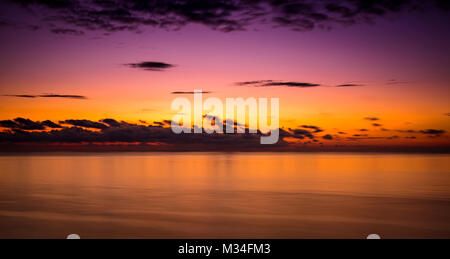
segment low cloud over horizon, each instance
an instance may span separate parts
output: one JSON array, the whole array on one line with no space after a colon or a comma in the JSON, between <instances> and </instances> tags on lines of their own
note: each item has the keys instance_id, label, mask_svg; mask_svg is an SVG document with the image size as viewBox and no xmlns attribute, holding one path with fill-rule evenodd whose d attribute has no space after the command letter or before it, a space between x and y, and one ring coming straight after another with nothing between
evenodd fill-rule
<instances>
[{"instance_id":1,"label":"low cloud over horizon","mask_svg":"<svg viewBox=\"0 0 450 259\"><path fill-rule=\"evenodd\" d=\"M214 146L218 149L239 147L259 149L269 146L276 147L324 146L324 141L331 147L337 147L348 141L352 142L372 140L394 140L415 141L420 135L430 138L439 138L444 136L447 132L441 129L405 130L395 130L401 134L406 134L402 137L397 135L385 136L362 134L354 134L350 137L340 137L345 132L331 133L322 133L327 131L318 126L308 125L302 125L296 128L279 128L280 140L276 145L260 145L260 138L263 133L248 133L248 126L240 125L231 120L223 120L224 128L228 124L233 124L235 129L243 126L246 130L246 134L185 134L174 134L170 128L171 120L157 121L151 123L140 121L144 124L131 123L110 118L95 121L84 119L75 120L71 119L55 122L47 120L41 122L23 118L17 118L10 120L0 120L0 128L5 128L0 133L0 144L5 145L19 143L79 143L131 143L171 145L175 150L194 146L200 148L210 148ZM203 118L213 120L217 119L207 115ZM390 146L385 141L383 145ZM358 131L368 131L364 129Z\"/></svg>"}]
</instances>

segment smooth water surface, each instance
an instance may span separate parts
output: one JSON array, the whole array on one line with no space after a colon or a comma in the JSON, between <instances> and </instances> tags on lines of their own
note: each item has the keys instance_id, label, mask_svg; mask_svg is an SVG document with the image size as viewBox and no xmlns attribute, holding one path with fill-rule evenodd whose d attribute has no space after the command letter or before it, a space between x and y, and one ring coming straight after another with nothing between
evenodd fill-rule
<instances>
[{"instance_id":1,"label":"smooth water surface","mask_svg":"<svg viewBox=\"0 0 450 259\"><path fill-rule=\"evenodd\" d=\"M383 238L450 238L450 155L404 154L255 153L34 153L36 154L0 155L0 238L64 238L73 232L84 238L365 238L368 234L377 233Z\"/></svg>"}]
</instances>

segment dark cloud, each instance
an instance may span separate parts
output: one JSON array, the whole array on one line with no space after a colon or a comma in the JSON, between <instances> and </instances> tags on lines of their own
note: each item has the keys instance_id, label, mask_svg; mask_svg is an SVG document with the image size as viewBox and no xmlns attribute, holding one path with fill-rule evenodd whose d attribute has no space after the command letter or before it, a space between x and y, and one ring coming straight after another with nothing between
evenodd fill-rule
<instances>
[{"instance_id":1,"label":"dark cloud","mask_svg":"<svg viewBox=\"0 0 450 259\"><path fill-rule=\"evenodd\" d=\"M100 120L100 122L104 123L111 127L121 127L119 126L123 125L114 119L102 119L104 120Z\"/></svg>"},{"instance_id":2,"label":"dark cloud","mask_svg":"<svg viewBox=\"0 0 450 259\"><path fill-rule=\"evenodd\" d=\"M395 135L393 136L385 138L387 139L397 139L400 137Z\"/></svg>"},{"instance_id":3,"label":"dark cloud","mask_svg":"<svg viewBox=\"0 0 450 259\"><path fill-rule=\"evenodd\" d=\"M447 113L444 115L449 116L450 116L450 113Z\"/></svg>"},{"instance_id":4,"label":"dark cloud","mask_svg":"<svg viewBox=\"0 0 450 259\"><path fill-rule=\"evenodd\" d=\"M377 123L373 123L372 126L377 127L382 127L383 125Z\"/></svg>"},{"instance_id":5,"label":"dark cloud","mask_svg":"<svg viewBox=\"0 0 450 259\"><path fill-rule=\"evenodd\" d=\"M364 119L364 120L375 121L379 121L380 119L376 117L367 117L365 118Z\"/></svg>"},{"instance_id":6,"label":"dark cloud","mask_svg":"<svg viewBox=\"0 0 450 259\"><path fill-rule=\"evenodd\" d=\"M84 120L72 120L72 119L70 120L60 121L60 123L64 124L68 124L70 125L83 127L88 128L100 129L104 129L108 126L102 123L92 121L83 119Z\"/></svg>"},{"instance_id":7,"label":"dark cloud","mask_svg":"<svg viewBox=\"0 0 450 259\"><path fill-rule=\"evenodd\" d=\"M43 121L41 124L47 127L52 128L62 128L62 126L53 122L49 120L45 120L47 121Z\"/></svg>"},{"instance_id":8,"label":"dark cloud","mask_svg":"<svg viewBox=\"0 0 450 259\"><path fill-rule=\"evenodd\" d=\"M398 130L394 130L397 132L402 133L420 133L420 132L415 130L409 129L402 129Z\"/></svg>"},{"instance_id":9,"label":"dark cloud","mask_svg":"<svg viewBox=\"0 0 450 259\"><path fill-rule=\"evenodd\" d=\"M430 136L434 137L438 137L446 133L446 131L441 129L426 129L422 130L404 129L395 130L395 131L400 133L415 134L421 134Z\"/></svg>"},{"instance_id":10,"label":"dark cloud","mask_svg":"<svg viewBox=\"0 0 450 259\"><path fill-rule=\"evenodd\" d=\"M164 126L166 124L164 122L154 121L153 124L160 126Z\"/></svg>"},{"instance_id":11,"label":"dark cloud","mask_svg":"<svg viewBox=\"0 0 450 259\"><path fill-rule=\"evenodd\" d=\"M263 134L259 130L254 133L249 133L249 127L232 120L223 120L223 126L232 125L235 129L235 133L238 127L244 127L246 134L238 134L174 134L170 128L171 120L157 121L153 122L152 125L140 125L117 120L109 118L98 121L93 121L85 119L77 120L68 120L60 121L60 125L48 120L43 122L36 122L28 119L20 118L15 118L17 119L0 121L0 126L11 130L0 132L0 142L10 142L14 143L18 142L65 143L108 143L113 142L136 143L158 143L188 145L198 145L219 144L231 147L235 145L261 148L260 139ZM295 138L300 140L307 139L316 142L316 134L322 131L320 127L303 125L312 131L307 130L303 128L289 129L279 129L280 139L277 145L286 145L285 137ZM206 115L203 118L211 120L220 120L214 116ZM71 127L65 127L62 125L71 125ZM326 135L324 139L330 139Z\"/></svg>"},{"instance_id":12,"label":"dark cloud","mask_svg":"<svg viewBox=\"0 0 450 259\"><path fill-rule=\"evenodd\" d=\"M110 150L106 147L111 144L128 146L128 144L151 147L155 146L162 147L162 150L248 150L261 151L268 148L285 148L296 150L301 147L320 144L320 140L334 140L339 141L343 140L338 135L334 136L329 134L319 135L321 128L317 126L304 125L294 129L279 128L280 140L276 145L260 145L260 139L263 134L259 131L250 134L248 126L238 124L232 120L224 120L224 127L228 124L245 128L245 134L184 134L174 134L170 128L171 120L156 121L149 125L136 124L109 118L98 121L84 120L63 120L60 125L48 120L41 122L23 118L15 118L17 119L0 121L0 127L7 128L0 132L0 148L9 149L13 146L26 146L26 144L38 145L57 144L50 147L64 147L64 143L87 145L88 149L93 146L100 145L105 146L105 150ZM383 139L390 140L399 138L399 136L381 137L364 134L356 134L344 140L355 141ZM440 137L446 131L429 129L413 132L417 134L425 134L432 138ZM205 114L204 119L217 120L218 118ZM73 145L67 145L65 150L72 150ZM404 139L414 139L415 136L408 135ZM299 140L292 145L291 139Z\"/></svg>"},{"instance_id":13,"label":"dark cloud","mask_svg":"<svg viewBox=\"0 0 450 259\"><path fill-rule=\"evenodd\" d=\"M315 133L323 132L323 131L320 127L316 126L306 125L302 125L301 128L312 129L314 130L314 134Z\"/></svg>"},{"instance_id":14,"label":"dark cloud","mask_svg":"<svg viewBox=\"0 0 450 259\"><path fill-rule=\"evenodd\" d=\"M171 94L194 94L194 92L192 91L173 91L175 92L171 92ZM209 94L213 92L208 91L203 91L200 93L205 94Z\"/></svg>"},{"instance_id":15,"label":"dark cloud","mask_svg":"<svg viewBox=\"0 0 450 259\"><path fill-rule=\"evenodd\" d=\"M28 29L26 30L36 31L40 29L41 27L37 25L33 24L28 24L24 23L21 21L17 22L13 20L15 19L5 19L2 17L0 17L0 27L11 27L15 29ZM1 1L0 4L0 8L5 9L7 9L7 7L3 7L1 4L3 3ZM6 15L4 12L3 15Z\"/></svg>"},{"instance_id":16,"label":"dark cloud","mask_svg":"<svg viewBox=\"0 0 450 259\"><path fill-rule=\"evenodd\" d=\"M289 81L267 80L256 80L254 81L250 81L236 82L235 85L245 86L260 87L270 87L274 86L293 87L304 88L315 87L319 87L324 85L318 83L304 82ZM335 86L338 87L356 87L363 86L365 85L357 84L342 84L340 85Z\"/></svg>"},{"instance_id":17,"label":"dark cloud","mask_svg":"<svg viewBox=\"0 0 450 259\"><path fill-rule=\"evenodd\" d=\"M290 131L294 132L293 133L292 137L298 138L300 139L304 139L305 137L310 139L314 139L316 137L310 131L302 129L294 129Z\"/></svg>"},{"instance_id":18,"label":"dark cloud","mask_svg":"<svg viewBox=\"0 0 450 259\"><path fill-rule=\"evenodd\" d=\"M259 80L255 81L247 81L234 83L237 85L247 86L258 87L271 87L275 86L292 87L304 88L311 87L316 87L320 86L320 84L304 82L281 81L270 80Z\"/></svg>"},{"instance_id":19,"label":"dark cloud","mask_svg":"<svg viewBox=\"0 0 450 259\"><path fill-rule=\"evenodd\" d=\"M370 130L367 129L359 129L360 132L366 132Z\"/></svg>"},{"instance_id":20,"label":"dark cloud","mask_svg":"<svg viewBox=\"0 0 450 259\"><path fill-rule=\"evenodd\" d=\"M174 65L162 62L148 61L144 61L146 62L134 63L127 64L125 65L134 68L138 68L150 71L161 71L174 67Z\"/></svg>"},{"instance_id":21,"label":"dark cloud","mask_svg":"<svg viewBox=\"0 0 450 259\"><path fill-rule=\"evenodd\" d=\"M41 123L32 121L32 120L18 117L20 118L16 118L13 120L6 120L0 121L0 126L3 127L12 129L23 130L43 130L46 128Z\"/></svg>"},{"instance_id":22,"label":"dark cloud","mask_svg":"<svg viewBox=\"0 0 450 259\"><path fill-rule=\"evenodd\" d=\"M171 120L163 120L162 123L164 123L166 125L170 126L172 122Z\"/></svg>"},{"instance_id":23,"label":"dark cloud","mask_svg":"<svg viewBox=\"0 0 450 259\"><path fill-rule=\"evenodd\" d=\"M328 134L321 137L324 139L327 140L331 140L334 138L330 135Z\"/></svg>"},{"instance_id":24,"label":"dark cloud","mask_svg":"<svg viewBox=\"0 0 450 259\"><path fill-rule=\"evenodd\" d=\"M19 95L3 95L6 96L12 97L25 98L35 98L38 96L32 95L27 95L23 94L23 95L21 94Z\"/></svg>"},{"instance_id":25,"label":"dark cloud","mask_svg":"<svg viewBox=\"0 0 450 259\"><path fill-rule=\"evenodd\" d=\"M249 25L265 22L277 27L285 27L298 31L309 31L317 28L326 29L341 25L350 25L362 23L370 23L394 13L404 12L412 10L423 10L428 8L431 2L436 6L444 10L448 10L447 2L440 0L427 1L409 0L388 1L346 0L337 1L333 0L314 1L308 0L238 0L229 1L221 0L183 0L175 1L163 0L159 1L149 0L94 0L90 1L68 0L8 0L30 10L48 24L59 24L83 30L98 30L110 32L130 30L137 31L143 26L148 26L171 29L178 29L189 24L201 24L220 31L227 32L246 29Z\"/></svg>"},{"instance_id":26,"label":"dark cloud","mask_svg":"<svg viewBox=\"0 0 450 259\"><path fill-rule=\"evenodd\" d=\"M398 136L383 137L370 137L366 134L361 135L355 134L354 137L347 137L347 140L355 141L364 140L390 140L397 139L400 137Z\"/></svg>"},{"instance_id":27,"label":"dark cloud","mask_svg":"<svg viewBox=\"0 0 450 259\"><path fill-rule=\"evenodd\" d=\"M84 96L80 95L69 95L53 94L43 94L45 95L40 95L37 97L46 98L60 98L77 99L88 99Z\"/></svg>"},{"instance_id":28,"label":"dark cloud","mask_svg":"<svg viewBox=\"0 0 450 259\"><path fill-rule=\"evenodd\" d=\"M262 85L266 83L275 82L272 80L254 80L256 81L251 81L237 82L234 84L243 86L248 85L253 86L258 85Z\"/></svg>"},{"instance_id":29,"label":"dark cloud","mask_svg":"<svg viewBox=\"0 0 450 259\"><path fill-rule=\"evenodd\" d=\"M388 85L392 85L407 84L411 82L402 81L399 81L395 79L393 79L389 80L386 84Z\"/></svg>"},{"instance_id":30,"label":"dark cloud","mask_svg":"<svg viewBox=\"0 0 450 259\"><path fill-rule=\"evenodd\" d=\"M186 146L201 146L205 147L211 144L220 145L231 147L237 146L244 147L252 147L265 148L260 143L260 138L262 135L260 132L253 134L248 133L242 134L174 134L169 126L171 121L154 122L160 126L130 124L125 122L118 123L115 119L104 119L103 122L108 122L115 126L111 126L88 120L66 120L60 123L75 125L74 127L66 127L58 130L44 131L26 131L20 130L0 132L0 143L10 142L11 143L101 143L137 143L163 143L169 145L178 145L181 149ZM1 126L17 127L15 121L0 121ZM278 145L285 145L284 141L280 140ZM91 130L88 128L94 128L99 130Z\"/></svg>"},{"instance_id":31,"label":"dark cloud","mask_svg":"<svg viewBox=\"0 0 450 259\"><path fill-rule=\"evenodd\" d=\"M447 132L444 130L428 129L425 130L420 130L419 132L426 135L434 135L439 136Z\"/></svg>"},{"instance_id":32,"label":"dark cloud","mask_svg":"<svg viewBox=\"0 0 450 259\"><path fill-rule=\"evenodd\" d=\"M223 120L223 124L225 128L227 124L228 125L232 125L236 127L245 127L245 125L237 122L238 121L234 121L230 119L225 119L227 120Z\"/></svg>"},{"instance_id":33,"label":"dark cloud","mask_svg":"<svg viewBox=\"0 0 450 259\"><path fill-rule=\"evenodd\" d=\"M46 128L41 124L39 122L35 122L29 119L19 118L14 119L14 120L18 126L19 129L26 130L42 130Z\"/></svg>"},{"instance_id":34,"label":"dark cloud","mask_svg":"<svg viewBox=\"0 0 450 259\"><path fill-rule=\"evenodd\" d=\"M3 120L1 121L0 122L0 127L9 128L16 128L17 126L17 125L14 121L10 120Z\"/></svg>"},{"instance_id":35,"label":"dark cloud","mask_svg":"<svg viewBox=\"0 0 450 259\"><path fill-rule=\"evenodd\" d=\"M78 95L69 95L55 94L51 94L33 95L29 95L21 94L19 95L3 95L5 96L23 98L59 98L78 99L87 99L87 97L86 96Z\"/></svg>"},{"instance_id":36,"label":"dark cloud","mask_svg":"<svg viewBox=\"0 0 450 259\"><path fill-rule=\"evenodd\" d=\"M84 32L79 30L72 29L56 28L57 29L53 29L50 31L56 34L68 35L72 35L77 36L84 35Z\"/></svg>"},{"instance_id":37,"label":"dark cloud","mask_svg":"<svg viewBox=\"0 0 450 259\"><path fill-rule=\"evenodd\" d=\"M277 86L294 87L298 87L302 88L309 87L316 87L320 86L320 84L303 82L271 82L263 85L261 86Z\"/></svg>"},{"instance_id":38,"label":"dark cloud","mask_svg":"<svg viewBox=\"0 0 450 259\"><path fill-rule=\"evenodd\" d=\"M359 84L342 84L340 85L335 86L338 87L358 87L363 86L365 85Z\"/></svg>"}]
</instances>

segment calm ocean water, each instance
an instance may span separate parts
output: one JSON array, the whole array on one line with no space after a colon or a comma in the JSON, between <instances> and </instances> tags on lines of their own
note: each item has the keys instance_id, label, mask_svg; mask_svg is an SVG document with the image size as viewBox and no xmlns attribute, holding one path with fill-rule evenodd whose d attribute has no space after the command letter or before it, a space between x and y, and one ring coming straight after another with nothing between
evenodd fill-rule
<instances>
[{"instance_id":1,"label":"calm ocean water","mask_svg":"<svg viewBox=\"0 0 450 259\"><path fill-rule=\"evenodd\" d=\"M450 155L402 154L327 154L305 153L49 153L22 155L0 155L0 238L63 238L71 233L77 233L83 238L365 238L368 234L376 233L386 238L450 238Z\"/></svg>"}]
</instances>

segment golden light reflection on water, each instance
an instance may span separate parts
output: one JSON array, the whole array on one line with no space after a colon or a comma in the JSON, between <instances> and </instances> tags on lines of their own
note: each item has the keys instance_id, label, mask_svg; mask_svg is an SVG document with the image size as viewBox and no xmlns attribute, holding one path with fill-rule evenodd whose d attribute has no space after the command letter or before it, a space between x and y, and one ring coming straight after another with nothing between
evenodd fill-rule
<instances>
[{"instance_id":1,"label":"golden light reflection on water","mask_svg":"<svg viewBox=\"0 0 450 259\"><path fill-rule=\"evenodd\" d=\"M156 153L50 154L0 156L0 237L46 237L63 238L70 233L80 234L84 238L322 238L337 238L344 237L363 238L371 233L377 233L386 238L450 237L450 155L349 154L243 153Z\"/></svg>"}]
</instances>

